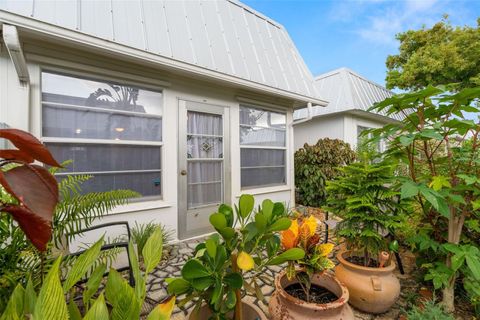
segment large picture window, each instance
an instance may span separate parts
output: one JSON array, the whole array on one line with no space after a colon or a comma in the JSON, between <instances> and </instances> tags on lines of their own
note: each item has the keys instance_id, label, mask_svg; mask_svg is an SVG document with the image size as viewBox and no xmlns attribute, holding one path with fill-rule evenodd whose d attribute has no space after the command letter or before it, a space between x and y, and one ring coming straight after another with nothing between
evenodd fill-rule
<instances>
[{"instance_id":1,"label":"large picture window","mask_svg":"<svg viewBox=\"0 0 480 320\"><path fill-rule=\"evenodd\" d=\"M146 198L160 198L162 194L162 170L161 159L162 137L162 92L149 90L133 86L128 86L108 81L101 81L46 72L42 72L42 138L58 161L73 160L72 164L56 175L59 180L68 175L88 174L94 177L82 186L84 192L96 192L120 189L128 189L136 191Z\"/></svg>"},{"instance_id":2,"label":"large picture window","mask_svg":"<svg viewBox=\"0 0 480 320\"><path fill-rule=\"evenodd\" d=\"M241 185L242 189L286 184L286 114L269 111L247 106L240 106L240 130L241 164Z\"/></svg>"}]
</instances>

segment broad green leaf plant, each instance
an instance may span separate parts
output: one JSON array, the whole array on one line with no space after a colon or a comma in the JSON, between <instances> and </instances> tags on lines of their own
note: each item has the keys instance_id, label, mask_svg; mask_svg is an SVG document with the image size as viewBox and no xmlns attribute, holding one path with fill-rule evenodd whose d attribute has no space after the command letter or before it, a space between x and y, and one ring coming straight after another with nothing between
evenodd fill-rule
<instances>
[{"instance_id":1,"label":"broad green leaf plant","mask_svg":"<svg viewBox=\"0 0 480 320\"><path fill-rule=\"evenodd\" d=\"M454 311L454 297L455 283L458 275L462 275L465 289L470 293L473 303L478 303L480 295L480 257L479 242L480 230L479 226L480 212L480 143L479 138L480 130L479 109L480 87L463 89L457 92L450 91L448 87L434 87L430 86L417 92L400 94L385 100L374 107L375 111L383 111L387 114L400 113L405 118L402 122L389 124L383 128L372 131L376 140L383 139L389 142L385 157L397 161L408 168L408 174L398 177L402 199L415 199L416 207L421 213L423 219L414 242L417 249L423 253L428 253L430 260L423 265L427 270L426 279L432 281L436 289L443 288L443 302L448 312Z\"/></svg>"},{"instance_id":2,"label":"broad green leaf plant","mask_svg":"<svg viewBox=\"0 0 480 320\"><path fill-rule=\"evenodd\" d=\"M29 279L25 288L19 283L12 294L4 312L0 320L21 319L78 320L138 320L146 294L146 288L145 284L148 276L159 263L162 255L162 233L160 227L151 234L143 249L143 254L145 265L145 273L139 269L137 257L132 243L129 244L129 252L136 285L132 288L116 269L110 269L104 289L99 289L106 269L104 264L97 266L91 273L90 271L99 257L100 251L104 242L102 238L81 255L67 273L62 284L60 267L62 258L57 258L50 269L38 293L35 290L31 279ZM154 308L148 316L146 320L168 320L173 310L176 297L172 296ZM81 300L83 308L79 308L77 300L72 289L75 284L88 275L88 280Z\"/></svg>"},{"instance_id":3,"label":"broad green leaf plant","mask_svg":"<svg viewBox=\"0 0 480 320\"><path fill-rule=\"evenodd\" d=\"M270 200L264 200L258 209L254 210L254 196L245 194L240 197L238 205L234 208L222 203L218 211L210 216L210 223L218 233L211 236L204 242L199 244L195 250L195 256L186 262L182 269L180 278L169 279L168 291L172 294L186 296L178 303L183 306L187 301L196 300L195 313L204 303L208 306L212 313L211 319L228 319L232 313L235 320L243 320L241 302L243 290L257 295L259 299L264 299L256 279L261 276L267 265L278 265L291 260L303 259L304 251L299 248L292 248L278 255L280 247L280 239L277 233L289 228L291 223L284 205L280 202L274 203ZM247 271L252 273L252 277L247 280L244 275Z\"/></svg>"}]
</instances>

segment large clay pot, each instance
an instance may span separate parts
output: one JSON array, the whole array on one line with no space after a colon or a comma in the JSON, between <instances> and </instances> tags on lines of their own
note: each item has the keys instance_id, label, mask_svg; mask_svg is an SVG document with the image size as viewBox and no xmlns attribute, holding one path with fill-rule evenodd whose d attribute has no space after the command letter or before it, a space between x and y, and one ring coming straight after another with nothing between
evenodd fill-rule
<instances>
[{"instance_id":1,"label":"large clay pot","mask_svg":"<svg viewBox=\"0 0 480 320\"><path fill-rule=\"evenodd\" d=\"M339 298L335 302L324 304L308 303L290 295L283 289L297 282L295 279L289 281L284 270L275 278L275 291L270 299L269 306L270 319L275 320L308 320L312 319L333 320L354 320L353 312L348 304L349 296L347 288L340 283L333 275L327 273L321 274L315 274L312 279L312 283L325 288L329 290Z\"/></svg>"},{"instance_id":2,"label":"large clay pot","mask_svg":"<svg viewBox=\"0 0 480 320\"><path fill-rule=\"evenodd\" d=\"M260 309L260 308L250 302L242 301L243 313L243 320L268 320L264 313ZM204 320L209 319L212 314L208 306L204 305L195 313L193 313L193 310L188 314L187 319L190 320ZM233 313L229 315L233 320Z\"/></svg>"},{"instance_id":3,"label":"large clay pot","mask_svg":"<svg viewBox=\"0 0 480 320\"><path fill-rule=\"evenodd\" d=\"M335 269L336 277L348 288L350 296L350 304L362 311L375 314L387 312L397 300L400 293L400 283L398 279L393 273L396 265L392 262L387 266L383 268L375 268L365 267L348 262L345 258L349 256L351 252L348 251L337 254L337 259L339 263Z\"/></svg>"}]
</instances>

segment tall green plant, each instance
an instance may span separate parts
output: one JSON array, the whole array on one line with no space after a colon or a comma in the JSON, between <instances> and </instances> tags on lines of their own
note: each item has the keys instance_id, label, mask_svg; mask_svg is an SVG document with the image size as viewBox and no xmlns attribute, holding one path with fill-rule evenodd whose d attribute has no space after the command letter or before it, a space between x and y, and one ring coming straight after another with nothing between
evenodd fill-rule
<instances>
[{"instance_id":1,"label":"tall green plant","mask_svg":"<svg viewBox=\"0 0 480 320\"><path fill-rule=\"evenodd\" d=\"M369 264L370 259L381 251L388 249L388 241L385 237L386 232L394 234L394 230L401 226L403 221L402 208L398 201L400 193L390 188L393 181L393 165L386 163L371 163L367 158L362 161L338 169L343 173L334 180L327 183L328 196L327 201L328 205L323 208L343 218L336 228L337 236L345 238L349 249L363 252L365 267Z\"/></svg>"},{"instance_id":2,"label":"tall green plant","mask_svg":"<svg viewBox=\"0 0 480 320\"><path fill-rule=\"evenodd\" d=\"M326 196L327 198L326 182L335 178L340 173L338 167L349 164L355 160L355 153L350 147L348 143L338 139L327 139L321 139L314 145L305 144L304 147L295 152L295 179L298 196L297 202L306 206L319 207L325 204Z\"/></svg>"},{"instance_id":3,"label":"tall green plant","mask_svg":"<svg viewBox=\"0 0 480 320\"><path fill-rule=\"evenodd\" d=\"M374 107L378 111L386 110L387 114L402 113L405 117L401 123L394 123L373 131L376 140L383 138L389 140L389 147L385 156L405 164L408 168L408 174L397 178L401 185L401 197L405 199L414 199L423 217L416 239L417 248L423 252L428 251L434 253L429 261L423 265L427 270L426 279L431 280L436 288L443 288L443 303L449 312L454 310L454 292L456 279L460 273L463 277L466 289L480 297L479 287L470 285L480 282L480 250L476 240L466 237L465 231L478 230L480 215L480 125L479 114L480 87L470 88L454 93L446 87L429 87L417 92L401 94L387 99Z\"/></svg>"},{"instance_id":4,"label":"tall green plant","mask_svg":"<svg viewBox=\"0 0 480 320\"><path fill-rule=\"evenodd\" d=\"M73 299L74 293L72 289L77 282L86 276L94 264L98 259L103 242L103 238L98 241L79 257L73 266L68 272L62 283L60 275L61 257L57 258L48 273L38 293L34 289L33 283L29 280L26 286L17 285L10 298L4 313L0 318L2 320L32 318L36 319L63 320L69 319L78 320L124 320L136 320L140 318L141 308L145 299L147 277L160 262L162 254L162 236L161 229L157 228L146 242L143 252L146 270L142 272L139 268L138 262L132 242L129 246L129 252L136 285L132 288L125 279L114 269L110 269L104 290L99 290L106 266L102 265L96 267L90 275L82 295L83 313ZM148 316L147 320L168 320L173 310L175 299L171 297L163 303L156 306ZM65 302L70 294L70 303ZM107 301L111 309L107 309Z\"/></svg>"}]
</instances>

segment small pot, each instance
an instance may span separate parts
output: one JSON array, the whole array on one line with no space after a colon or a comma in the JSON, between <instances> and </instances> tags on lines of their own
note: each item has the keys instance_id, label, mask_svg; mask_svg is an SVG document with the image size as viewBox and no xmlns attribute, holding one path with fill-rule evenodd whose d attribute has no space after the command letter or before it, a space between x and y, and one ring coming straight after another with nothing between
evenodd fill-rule
<instances>
[{"instance_id":1,"label":"small pot","mask_svg":"<svg viewBox=\"0 0 480 320\"><path fill-rule=\"evenodd\" d=\"M388 266L381 268L377 268L365 267L348 262L345 258L351 255L351 251L341 252L336 256L339 263L335 268L336 277L348 288L350 295L349 303L358 309L368 313L378 314L388 311L397 300L400 294L400 283L398 279L393 273L395 269L395 265L392 260Z\"/></svg>"},{"instance_id":2,"label":"small pot","mask_svg":"<svg viewBox=\"0 0 480 320\"><path fill-rule=\"evenodd\" d=\"M264 313L261 310L261 309L254 304L246 301L242 301L243 315L243 320L268 320ZM204 320L209 319L212 314L211 310L207 305L203 305L194 315L193 311L190 311L187 317L188 320ZM227 315L233 319L233 312Z\"/></svg>"},{"instance_id":3,"label":"small pot","mask_svg":"<svg viewBox=\"0 0 480 320\"><path fill-rule=\"evenodd\" d=\"M309 303L303 300L294 297L288 294L284 289L290 285L298 282L296 279L288 280L285 270L275 278L275 291L270 299L269 306L270 319L275 320L308 320L312 319L333 320L354 320L354 316L352 310L348 304L349 296L347 288L340 283L334 276L326 273L320 274L315 274L312 278L312 284L326 288L339 298L335 301L330 303L324 304Z\"/></svg>"}]
</instances>

